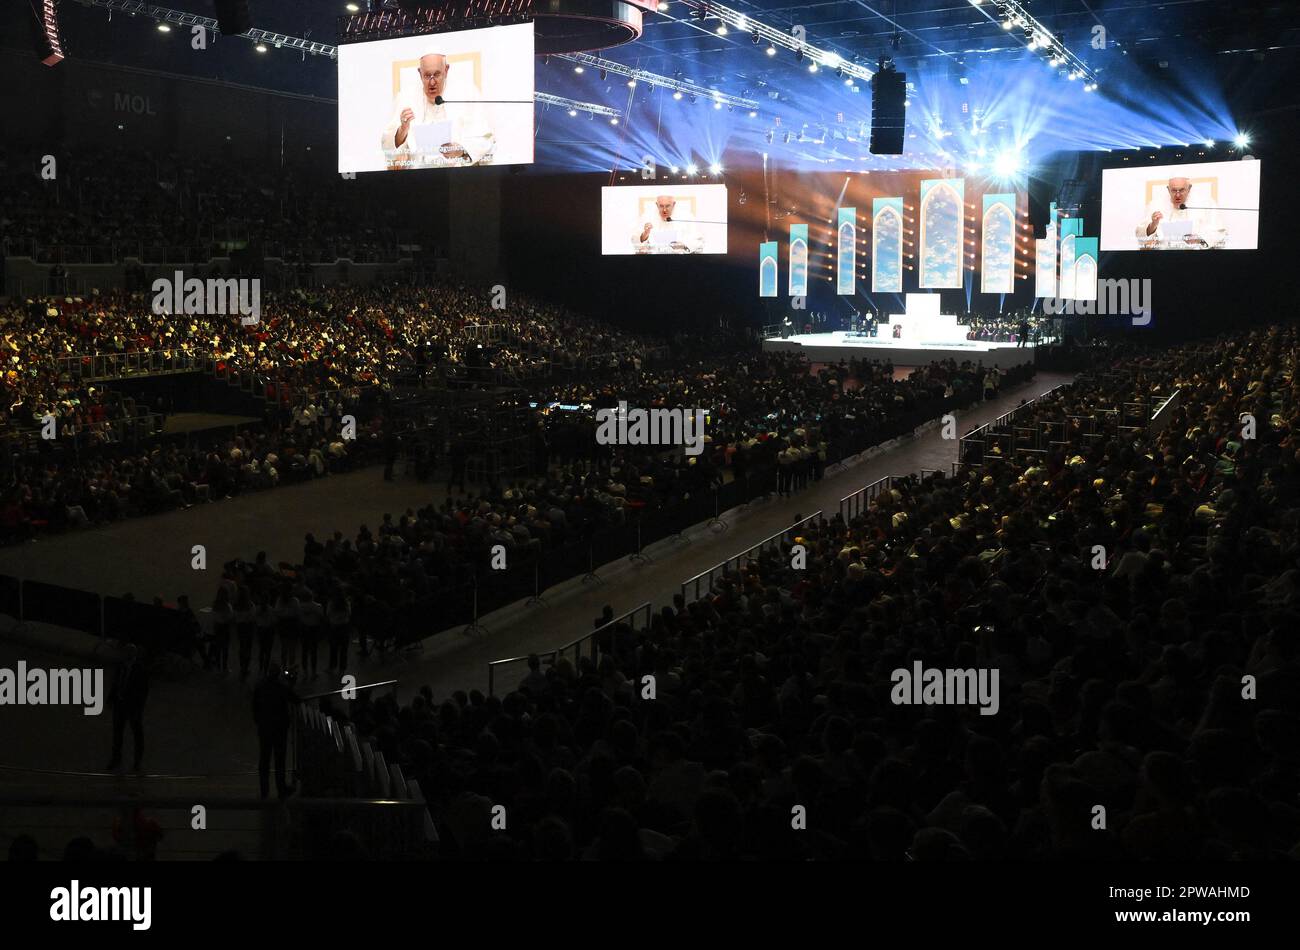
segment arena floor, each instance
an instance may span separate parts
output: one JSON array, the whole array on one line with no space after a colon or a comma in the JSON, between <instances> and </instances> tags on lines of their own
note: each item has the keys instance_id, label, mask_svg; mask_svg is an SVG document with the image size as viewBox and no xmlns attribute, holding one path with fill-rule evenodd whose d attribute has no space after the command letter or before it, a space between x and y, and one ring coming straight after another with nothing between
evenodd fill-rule
<instances>
[{"instance_id":1,"label":"arena floor","mask_svg":"<svg viewBox=\"0 0 1300 950\"><path fill-rule=\"evenodd\" d=\"M362 521L374 526L382 513L426 503L436 481L422 486L410 478L385 483L378 467L345 475L0 550L0 572L112 594L133 591L139 597L188 593L196 609L210 602L222 562L266 550L272 560L299 560L304 533L342 530L351 535ZM835 511L841 497L885 475L946 467L955 460L956 445L933 426L916 438L831 475L792 499L776 499L724 514L727 530L692 529L686 542L669 540L649 549L650 563L630 563L626 558L598 569L603 584L583 584L579 578L548 591L543 606L514 605L480 619L489 632L467 637L457 627L429 639L420 653L353 664L360 683L397 678L402 701L427 684L439 701L454 689L486 689L488 661L558 647L586 633L606 603L618 614L648 600L662 607L684 580L819 509ZM241 684L236 676L197 672L181 678L155 678L152 708L189 709L183 717L145 716L146 776L94 777L106 764L111 742L111 716L83 717L79 709L30 706L0 740L0 781L8 786L37 783L43 788L114 789L148 787L149 794L220 794L256 784L256 741L250 709L252 683ZM959 432L968 430L1069 379L1064 374L1040 374L1035 380L958 415ZM0 666L12 666L20 656L36 664L33 650L0 640ZM201 577L190 568L190 545L207 545L209 572ZM321 678L300 685L300 692L322 692L339 686ZM86 666L86 661L49 657L45 666ZM67 775L35 773L56 761ZM497 689L512 687L523 671L505 677Z\"/></svg>"}]
</instances>

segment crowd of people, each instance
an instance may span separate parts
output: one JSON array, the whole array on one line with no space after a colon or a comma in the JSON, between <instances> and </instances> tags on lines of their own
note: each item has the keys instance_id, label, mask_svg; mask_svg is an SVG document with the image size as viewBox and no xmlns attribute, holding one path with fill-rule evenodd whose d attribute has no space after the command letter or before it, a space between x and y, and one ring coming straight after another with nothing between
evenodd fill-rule
<instances>
[{"instance_id":1,"label":"crowd of people","mask_svg":"<svg viewBox=\"0 0 1300 950\"><path fill-rule=\"evenodd\" d=\"M10 253L28 255L40 262L114 262L128 257L148 259L148 249L195 247L200 261L248 247L289 262L332 262L343 256L357 262L395 261L404 237L374 205L363 200L336 175L299 165L266 170L225 156L194 157L103 147L34 154L14 148L0 150L0 230L6 237Z\"/></svg>"},{"instance_id":2,"label":"crowd of people","mask_svg":"<svg viewBox=\"0 0 1300 950\"><path fill-rule=\"evenodd\" d=\"M1114 370L1181 388L1184 397L1163 429L1094 440L1072 436L1048 457L1025 467L1001 460L956 476L897 481L849 524L837 518L800 530L807 567L793 568L788 549L770 552L720 580L704 599L663 606L645 631L621 627L603 639L599 659L545 664L535 657L519 687L502 696L422 694L400 709L391 699L362 703L352 722L429 795L444 857L474 860L697 860L850 858L893 861L1131 859L1164 860L1296 858L1300 838L1300 700L1296 611L1300 604L1300 385L1296 375L1300 338L1293 326L1119 363ZM993 716L972 705L903 705L896 700L894 670L998 669L1001 699ZM510 830L492 831L491 806L507 807ZM791 830L802 808L807 830ZM1242 413L1256 421L1247 439Z\"/></svg>"}]
</instances>

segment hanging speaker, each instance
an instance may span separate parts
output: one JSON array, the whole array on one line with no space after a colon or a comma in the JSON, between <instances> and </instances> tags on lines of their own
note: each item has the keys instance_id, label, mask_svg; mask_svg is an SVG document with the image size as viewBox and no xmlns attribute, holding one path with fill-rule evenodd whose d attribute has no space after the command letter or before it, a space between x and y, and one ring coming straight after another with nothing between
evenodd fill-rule
<instances>
[{"instance_id":1,"label":"hanging speaker","mask_svg":"<svg viewBox=\"0 0 1300 950\"><path fill-rule=\"evenodd\" d=\"M903 153L904 147L906 108L906 74L897 71L891 66L884 66L875 73L871 80L872 102L872 123L870 137L870 153L875 154L897 155Z\"/></svg>"},{"instance_id":2,"label":"hanging speaker","mask_svg":"<svg viewBox=\"0 0 1300 950\"><path fill-rule=\"evenodd\" d=\"M252 28L252 20L248 0L213 0L220 33L225 36L234 36L248 33Z\"/></svg>"}]
</instances>

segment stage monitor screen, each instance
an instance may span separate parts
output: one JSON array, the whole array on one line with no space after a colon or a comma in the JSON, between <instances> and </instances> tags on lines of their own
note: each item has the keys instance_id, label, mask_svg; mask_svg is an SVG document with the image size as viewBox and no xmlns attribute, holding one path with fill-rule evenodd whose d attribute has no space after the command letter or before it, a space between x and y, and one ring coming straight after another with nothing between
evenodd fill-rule
<instances>
[{"instance_id":1,"label":"stage monitor screen","mask_svg":"<svg viewBox=\"0 0 1300 950\"><path fill-rule=\"evenodd\" d=\"M532 23L414 36L341 45L338 50L338 111L339 169L340 173L521 164L533 162L534 122L534 39Z\"/></svg>"},{"instance_id":2,"label":"stage monitor screen","mask_svg":"<svg viewBox=\"0 0 1300 950\"><path fill-rule=\"evenodd\" d=\"M1233 161L1103 170L1100 251L1145 250L1258 249L1260 162L1255 160Z\"/></svg>"},{"instance_id":3,"label":"stage monitor screen","mask_svg":"<svg viewBox=\"0 0 1300 950\"><path fill-rule=\"evenodd\" d=\"M688 185L667 183L658 185L602 187L602 255L653 254L725 254L727 250L727 191L725 185Z\"/></svg>"}]
</instances>

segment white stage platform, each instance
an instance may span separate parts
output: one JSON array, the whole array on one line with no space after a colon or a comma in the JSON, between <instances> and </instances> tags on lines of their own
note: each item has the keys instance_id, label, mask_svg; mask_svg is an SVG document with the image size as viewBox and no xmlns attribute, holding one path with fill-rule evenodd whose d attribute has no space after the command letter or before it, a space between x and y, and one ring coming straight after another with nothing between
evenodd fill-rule
<instances>
[{"instance_id":1,"label":"white stage platform","mask_svg":"<svg viewBox=\"0 0 1300 950\"><path fill-rule=\"evenodd\" d=\"M1030 344L1021 347L1014 343L999 343L971 340L929 343L897 340L891 337L865 337L849 335L842 331L832 333L794 334L784 340L778 337L763 340L763 349L772 351L789 350L802 351L812 363L834 363L849 359L890 360L895 366L921 366L936 360L953 359L958 362L967 361L1007 369L1033 361L1035 348Z\"/></svg>"}]
</instances>

